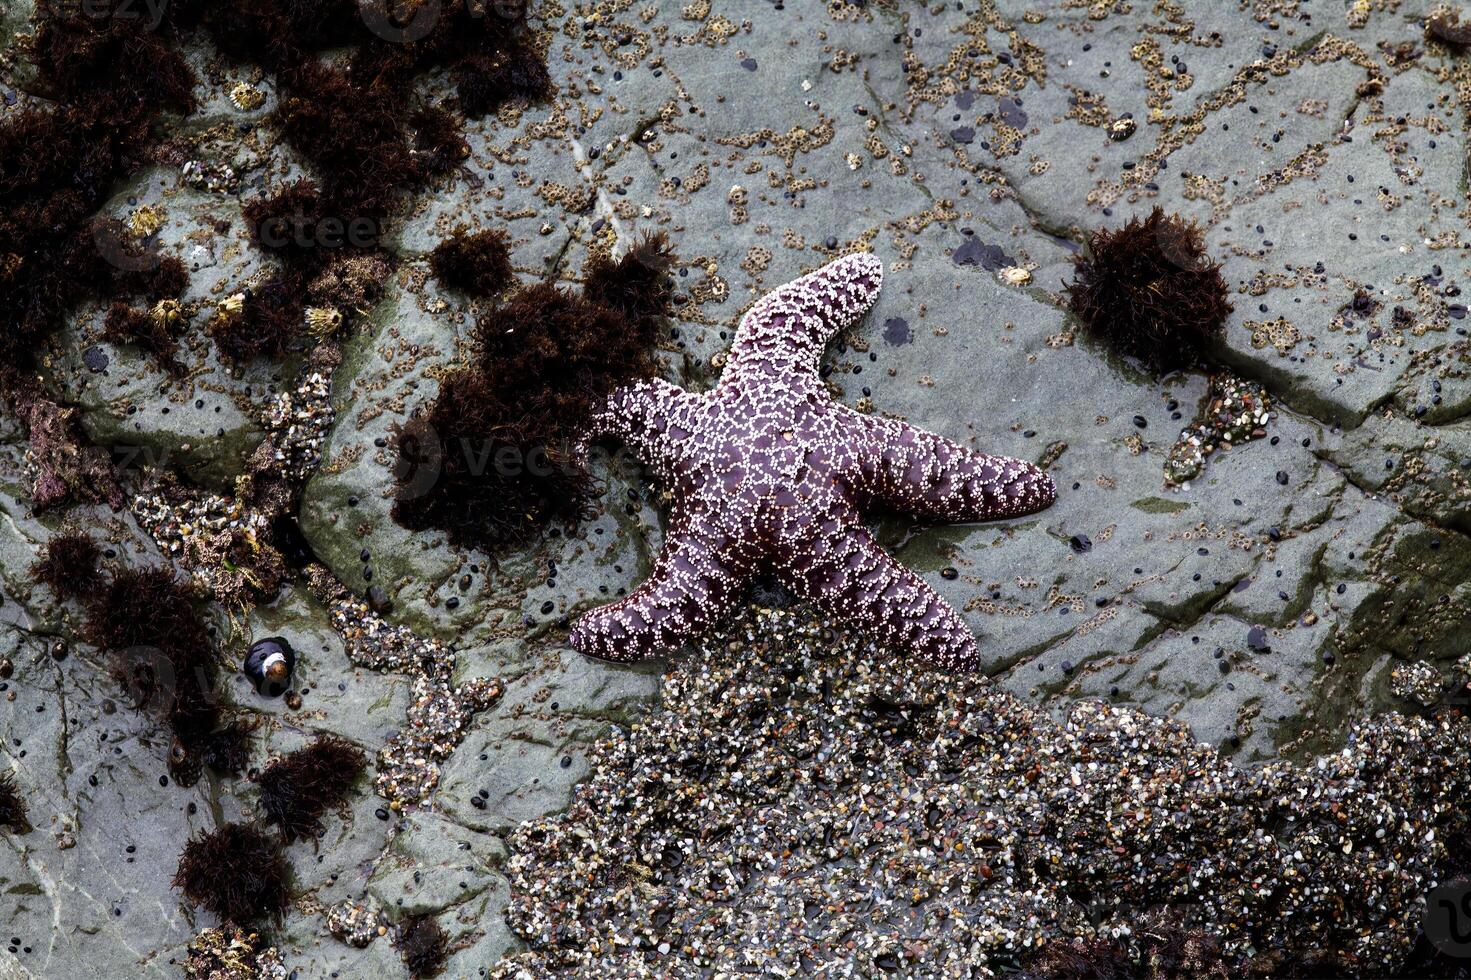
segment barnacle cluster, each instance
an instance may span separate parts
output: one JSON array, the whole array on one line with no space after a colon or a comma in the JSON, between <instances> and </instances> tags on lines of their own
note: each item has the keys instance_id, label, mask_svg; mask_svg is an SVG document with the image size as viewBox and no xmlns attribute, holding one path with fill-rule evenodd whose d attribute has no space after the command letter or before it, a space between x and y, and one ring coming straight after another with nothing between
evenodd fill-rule
<instances>
[{"instance_id":1,"label":"barnacle cluster","mask_svg":"<svg viewBox=\"0 0 1471 980\"><path fill-rule=\"evenodd\" d=\"M340 941L356 948L363 948L388 932L388 925L382 912L362 902L346 900L326 909L325 919L328 931Z\"/></svg>"},{"instance_id":2,"label":"barnacle cluster","mask_svg":"<svg viewBox=\"0 0 1471 980\"><path fill-rule=\"evenodd\" d=\"M491 968L491 977L570 975L625 977L753 972L765 975L984 976L1033 965L1048 978L1046 948L1098 967L1062 977L1220 976L1220 961L1231 976L1390 976L1411 954L1425 891L1466 867L1471 723L1450 713L1415 718L1387 715L1357 724L1344 748L1311 762L1239 767L1177 722L1099 701L1079 702L1060 721L978 676L922 672L798 610L748 613L664 675L660 707L594 746L590 771L566 812L524 823L511 837L509 922L533 949Z\"/></svg>"},{"instance_id":3,"label":"barnacle cluster","mask_svg":"<svg viewBox=\"0 0 1471 980\"><path fill-rule=\"evenodd\" d=\"M313 564L305 570L312 593L329 608L333 628L342 636L348 657L354 664L368 669L413 674L412 700L403 726L377 751L375 790L395 812L427 802L440 781L440 766L458 746L475 715L498 702L505 688L497 678L472 678L459 685L453 684L454 654L438 639L419 636L406 627L388 622L370 604L351 594L320 565Z\"/></svg>"},{"instance_id":4,"label":"barnacle cluster","mask_svg":"<svg viewBox=\"0 0 1471 980\"><path fill-rule=\"evenodd\" d=\"M268 446L264 446L258 453L269 452L273 472L292 486L304 483L319 461L336 415L331 399L331 366L326 364L308 364L293 387L277 394L266 407L262 417L268 436Z\"/></svg>"},{"instance_id":5,"label":"barnacle cluster","mask_svg":"<svg viewBox=\"0 0 1471 980\"><path fill-rule=\"evenodd\" d=\"M213 600L232 607L275 596L288 573L281 553L273 546L273 514L248 505L242 498L195 489L165 475L149 488L134 495L129 504L133 515L170 558L178 562Z\"/></svg>"},{"instance_id":6,"label":"barnacle cluster","mask_svg":"<svg viewBox=\"0 0 1471 980\"><path fill-rule=\"evenodd\" d=\"M1167 912L1144 913L1129 934L1116 937L1098 936L1072 937L1047 943L1019 974L1016 980L1227 980L1233 975L1224 961L1221 941L1205 929L1187 927Z\"/></svg>"},{"instance_id":7,"label":"barnacle cluster","mask_svg":"<svg viewBox=\"0 0 1471 980\"><path fill-rule=\"evenodd\" d=\"M1273 417L1270 397L1264 386L1226 372L1211 374L1208 392L1190 426L1181 431L1179 438L1168 452L1164 468L1166 483L1171 486L1184 486L1203 472L1209 458L1218 453L1266 436L1267 428Z\"/></svg>"},{"instance_id":8,"label":"barnacle cluster","mask_svg":"<svg viewBox=\"0 0 1471 980\"><path fill-rule=\"evenodd\" d=\"M228 925L201 931L189 944L184 963L184 974L187 980L287 980L287 971L276 947L268 945L259 934Z\"/></svg>"},{"instance_id":9,"label":"barnacle cluster","mask_svg":"<svg viewBox=\"0 0 1471 980\"><path fill-rule=\"evenodd\" d=\"M1087 254L1075 257L1075 279L1065 286L1071 310L1080 317L1089 332L1122 353L1137 358L1159 371L1192 365L1221 330L1232 307L1219 265L1206 255L1201 231L1195 224L1156 207L1145 219L1134 218L1115 230L1101 229L1090 238Z\"/></svg>"}]
</instances>

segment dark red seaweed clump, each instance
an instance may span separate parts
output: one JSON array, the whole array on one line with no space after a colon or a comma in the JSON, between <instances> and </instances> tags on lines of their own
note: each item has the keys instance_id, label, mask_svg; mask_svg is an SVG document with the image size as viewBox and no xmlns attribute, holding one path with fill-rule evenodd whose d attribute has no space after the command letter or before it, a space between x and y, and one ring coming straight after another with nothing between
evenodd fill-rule
<instances>
[{"instance_id":1,"label":"dark red seaweed clump","mask_svg":"<svg viewBox=\"0 0 1471 980\"><path fill-rule=\"evenodd\" d=\"M191 905L202 907L222 920L244 925L265 918L279 920L287 905L289 872L280 839L253 826L228 823L215 831L204 833L186 843L173 882Z\"/></svg>"},{"instance_id":2,"label":"dark red seaweed clump","mask_svg":"<svg viewBox=\"0 0 1471 980\"><path fill-rule=\"evenodd\" d=\"M409 143L404 110L389 91L358 82L345 71L309 61L290 73L287 92L274 118L289 142L313 163L325 197L337 217L348 223L355 218L378 216L390 206L399 188L414 184L424 172Z\"/></svg>"},{"instance_id":3,"label":"dark red seaweed clump","mask_svg":"<svg viewBox=\"0 0 1471 980\"><path fill-rule=\"evenodd\" d=\"M428 106L415 111L410 118L410 123L414 130L414 143L427 173L433 175L446 173L465 161L470 156L470 147L462 134L459 120L447 110L436 106Z\"/></svg>"},{"instance_id":4,"label":"dark red seaweed clump","mask_svg":"<svg viewBox=\"0 0 1471 980\"><path fill-rule=\"evenodd\" d=\"M472 296L486 297L496 295L512 282L513 275L510 258L509 237L503 229L494 229L473 233L457 233L439 243L429 254L430 270L443 285L460 290Z\"/></svg>"},{"instance_id":5,"label":"dark red seaweed clump","mask_svg":"<svg viewBox=\"0 0 1471 980\"><path fill-rule=\"evenodd\" d=\"M54 593L64 598L75 598L90 594L100 581L98 566L101 556L101 549L87 534L77 531L70 531L56 535L47 543L42 558L32 566L32 574L35 579L48 585Z\"/></svg>"},{"instance_id":6,"label":"dark red seaweed clump","mask_svg":"<svg viewBox=\"0 0 1471 980\"><path fill-rule=\"evenodd\" d=\"M666 235L658 233L643 239L618 260L600 256L589 261L584 270L584 293L589 300L619 310L636 322L669 315L671 311L672 283L668 274L676 258Z\"/></svg>"},{"instance_id":7,"label":"dark red seaweed clump","mask_svg":"<svg viewBox=\"0 0 1471 980\"><path fill-rule=\"evenodd\" d=\"M543 282L520 290L479 319L474 337L479 351L471 363L443 378L439 395L429 410L402 427L395 438L400 492L392 514L410 530L442 529L452 543L493 549L522 541L554 522L576 523L587 509L592 491L590 476L567 457L579 426L616 385L654 373L652 351L657 335L656 321L632 323L624 314Z\"/></svg>"},{"instance_id":8,"label":"dark red seaweed clump","mask_svg":"<svg viewBox=\"0 0 1471 980\"><path fill-rule=\"evenodd\" d=\"M225 4L202 0L204 23L217 46L232 59L257 62L273 72L279 72L301 63L317 51L346 44L361 36L361 19L355 0L235 0Z\"/></svg>"},{"instance_id":9,"label":"dark red seaweed clump","mask_svg":"<svg viewBox=\"0 0 1471 980\"><path fill-rule=\"evenodd\" d=\"M1426 21L1426 32L1432 38L1455 48L1464 48L1471 45L1471 22L1463 23L1461 19L1461 12L1455 8L1441 7L1430 14Z\"/></svg>"},{"instance_id":10,"label":"dark red seaweed clump","mask_svg":"<svg viewBox=\"0 0 1471 980\"><path fill-rule=\"evenodd\" d=\"M216 649L196 609L193 592L166 568L121 570L91 594L83 638L111 655L114 675L130 694L138 710L159 714L175 734L169 760L170 770L181 784L190 785L197 780L204 764L231 775L244 766L249 728L228 721L214 688L220 671Z\"/></svg>"},{"instance_id":11,"label":"dark red seaweed clump","mask_svg":"<svg viewBox=\"0 0 1471 980\"><path fill-rule=\"evenodd\" d=\"M10 772L0 773L0 826L4 826L16 833L26 833L29 829L27 808L14 781L14 774Z\"/></svg>"},{"instance_id":12,"label":"dark red seaweed clump","mask_svg":"<svg viewBox=\"0 0 1471 980\"><path fill-rule=\"evenodd\" d=\"M165 4L160 21L144 15L131 0L91 0L85 5L64 0L42 0L37 5L30 54L38 70L38 78L47 95L58 102L85 108L93 117L119 128L146 122L161 109L187 113L194 108L192 89L196 78L182 55L172 47L175 23Z\"/></svg>"},{"instance_id":13,"label":"dark red seaweed clump","mask_svg":"<svg viewBox=\"0 0 1471 980\"><path fill-rule=\"evenodd\" d=\"M407 918L400 926L397 945L412 978L430 977L440 972L447 957L447 938L436 920L428 916Z\"/></svg>"},{"instance_id":14,"label":"dark red seaweed clump","mask_svg":"<svg viewBox=\"0 0 1471 980\"><path fill-rule=\"evenodd\" d=\"M143 294L151 302L182 293L188 278L178 261L156 256L112 222L94 217L119 177L134 168L147 148L152 120L162 111L189 112L193 107L194 72L172 46L179 24L179 6L166 4L157 22L121 0L98 0L83 6L63 0L40 0L34 12L34 29L26 46L37 71L33 88L56 103L52 108L22 107L0 119L0 366L0 400L25 424L40 471L32 497L38 510L73 498L121 505L122 499L104 452L81 440L68 411L38 390L29 370L41 342L81 300Z\"/></svg>"},{"instance_id":15,"label":"dark red seaweed clump","mask_svg":"<svg viewBox=\"0 0 1471 980\"><path fill-rule=\"evenodd\" d=\"M310 745L272 762L261 772L258 780L261 810L266 822L278 825L287 841L321 833L321 814L345 801L352 786L365 769L366 760L362 751L344 739L332 736L321 736Z\"/></svg>"},{"instance_id":16,"label":"dark red seaweed clump","mask_svg":"<svg viewBox=\"0 0 1471 980\"><path fill-rule=\"evenodd\" d=\"M1156 207L1145 220L1133 219L1117 230L1098 230L1090 240L1088 255L1075 257L1076 279L1065 286L1072 311L1080 317L1088 331L1123 354L1139 358L1157 371L1192 365L1220 332L1232 307L1219 265L1205 255L1201 230L1193 223Z\"/></svg>"},{"instance_id":17,"label":"dark red seaweed clump","mask_svg":"<svg viewBox=\"0 0 1471 980\"><path fill-rule=\"evenodd\" d=\"M181 307L174 301L165 300L146 310L132 307L122 301L114 303L105 318L103 336L110 342L120 344L133 344L151 353L165 369L174 374L182 373L183 367L177 359L178 337L187 325L188 319Z\"/></svg>"}]
</instances>

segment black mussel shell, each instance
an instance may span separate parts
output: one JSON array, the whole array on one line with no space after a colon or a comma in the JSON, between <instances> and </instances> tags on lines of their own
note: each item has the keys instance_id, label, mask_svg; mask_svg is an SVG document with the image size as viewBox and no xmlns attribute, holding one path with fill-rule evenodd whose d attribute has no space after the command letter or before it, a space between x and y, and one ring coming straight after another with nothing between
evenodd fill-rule
<instances>
[{"instance_id":1,"label":"black mussel shell","mask_svg":"<svg viewBox=\"0 0 1471 980\"><path fill-rule=\"evenodd\" d=\"M291 684L296 658L294 651L287 640L282 637L270 637L256 641L250 648L243 666L243 672L252 680L259 694L268 697L277 697L284 693Z\"/></svg>"}]
</instances>

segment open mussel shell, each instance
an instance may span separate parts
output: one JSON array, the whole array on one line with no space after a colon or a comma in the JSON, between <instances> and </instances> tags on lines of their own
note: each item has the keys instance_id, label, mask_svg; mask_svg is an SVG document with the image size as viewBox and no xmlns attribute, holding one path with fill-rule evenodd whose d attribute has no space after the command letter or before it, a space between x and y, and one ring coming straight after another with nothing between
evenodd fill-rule
<instances>
[{"instance_id":1,"label":"open mussel shell","mask_svg":"<svg viewBox=\"0 0 1471 980\"><path fill-rule=\"evenodd\" d=\"M294 651L287 640L282 637L270 637L256 641L249 649L242 669L255 685L257 692L266 697L277 697L284 693L291 684L296 658Z\"/></svg>"}]
</instances>

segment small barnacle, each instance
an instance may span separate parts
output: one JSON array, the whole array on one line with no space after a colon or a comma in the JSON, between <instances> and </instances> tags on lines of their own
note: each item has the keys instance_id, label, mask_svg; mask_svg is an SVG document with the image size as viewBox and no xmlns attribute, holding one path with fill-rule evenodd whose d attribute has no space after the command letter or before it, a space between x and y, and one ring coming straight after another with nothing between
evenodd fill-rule
<instances>
[{"instance_id":1,"label":"small barnacle","mask_svg":"<svg viewBox=\"0 0 1471 980\"><path fill-rule=\"evenodd\" d=\"M203 833L186 844L172 883L191 905L202 907L221 919L242 925L266 917L279 920L288 902L288 866L279 839L253 826L227 823L215 831Z\"/></svg>"},{"instance_id":2,"label":"small barnacle","mask_svg":"<svg viewBox=\"0 0 1471 980\"><path fill-rule=\"evenodd\" d=\"M1013 286L1022 286L1031 282L1032 278L1031 272L1027 268L1016 266L1009 266L1000 270L999 275L1003 282Z\"/></svg>"},{"instance_id":3,"label":"small barnacle","mask_svg":"<svg viewBox=\"0 0 1471 980\"><path fill-rule=\"evenodd\" d=\"M1071 309L1092 333L1124 354L1136 357L1160 371L1193 363L1221 330L1232 307L1219 264L1206 256L1201 230L1193 223L1155 207L1146 219L1134 218L1118 229L1096 231L1090 239L1088 254L1075 257L1076 279L1064 285Z\"/></svg>"},{"instance_id":4,"label":"small barnacle","mask_svg":"<svg viewBox=\"0 0 1471 980\"><path fill-rule=\"evenodd\" d=\"M241 110L250 111L260 107L264 102L266 97L259 89L249 83L242 81L232 86L229 92L229 98Z\"/></svg>"},{"instance_id":5,"label":"small barnacle","mask_svg":"<svg viewBox=\"0 0 1471 980\"><path fill-rule=\"evenodd\" d=\"M234 293L219 302L212 318L212 324L229 325L240 317L243 311L245 300L245 293Z\"/></svg>"},{"instance_id":6,"label":"small barnacle","mask_svg":"<svg viewBox=\"0 0 1471 980\"><path fill-rule=\"evenodd\" d=\"M160 230L164 223L164 213L162 209L153 205L143 205L132 212L128 220L128 226L132 232L142 238L147 238Z\"/></svg>"},{"instance_id":7,"label":"small barnacle","mask_svg":"<svg viewBox=\"0 0 1471 980\"><path fill-rule=\"evenodd\" d=\"M294 650L284 637L268 637L255 642L248 651L242 670L254 683L258 693L268 697L276 697L283 693L290 684L296 660Z\"/></svg>"},{"instance_id":8,"label":"small barnacle","mask_svg":"<svg viewBox=\"0 0 1471 980\"><path fill-rule=\"evenodd\" d=\"M308 307L305 312L305 317L307 328L311 333L320 338L328 337L335 333L343 324L343 315L338 309L331 307Z\"/></svg>"},{"instance_id":9,"label":"small barnacle","mask_svg":"<svg viewBox=\"0 0 1471 980\"><path fill-rule=\"evenodd\" d=\"M171 331L182 325L187 318L183 306L175 299L164 299L156 303L149 313L150 318L155 325L167 331Z\"/></svg>"}]
</instances>

